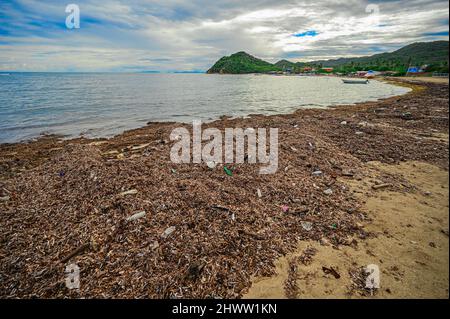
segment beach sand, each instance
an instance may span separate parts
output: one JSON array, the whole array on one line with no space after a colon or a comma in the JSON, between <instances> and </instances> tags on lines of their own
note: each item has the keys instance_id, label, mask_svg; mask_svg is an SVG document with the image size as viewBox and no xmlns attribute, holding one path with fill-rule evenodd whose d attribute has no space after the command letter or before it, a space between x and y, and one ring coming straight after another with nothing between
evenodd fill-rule
<instances>
[{"instance_id":1,"label":"beach sand","mask_svg":"<svg viewBox=\"0 0 450 319\"><path fill-rule=\"evenodd\" d=\"M1 298L60 297L171 298L253 298L405 298L448 298L448 84L391 80L412 87L412 93L375 102L317 110L299 110L293 114L270 116L254 115L244 119L225 118L203 125L222 129L228 127L279 128L279 169L275 175L258 175L258 165L248 163L232 165L233 175L228 177L221 164L212 170L201 164L173 164L170 160L170 132L181 123L152 123L145 127L126 132L111 139L80 139L63 140L51 135L29 143L0 145L0 290ZM381 273L381 287L371 294L361 284L361 269L371 263L378 265ZM69 290L65 285L65 265L75 262L81 269L80 290ZM144 210L146 217L127 223L126 218ZM333 268L340 275L339 279L324 273L322 267ZM324 172L319 176L312 175L317 170Z\"/></svg>"}]
</instances>

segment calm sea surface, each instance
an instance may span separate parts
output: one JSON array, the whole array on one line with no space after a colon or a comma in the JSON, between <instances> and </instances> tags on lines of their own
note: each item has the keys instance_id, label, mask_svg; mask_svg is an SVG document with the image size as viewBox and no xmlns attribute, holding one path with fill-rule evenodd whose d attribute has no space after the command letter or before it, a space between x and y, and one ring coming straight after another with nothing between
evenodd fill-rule
<instances>
[{"instance_id":1,"label":"calm sea surface","mask_svg":"<svg viewBox=\"0 0 450 319\"><path fill-rule=\"evenodd\" d=\"M348 104L378 99L406 93L409 89L390 85L374 81L367 85L343 84L339 78L325 77L275 76L263 75L217 75L195 74L113 74L13 73L9 75L0 75L0 143L21 141L37 137L41 134L51 133L74 137L83 134L90 137L109 137L127 130L145 125L148 121L174 121L187 122L197 118L206 121L218 118L222 115L241 116L258 113L263 114L289 113L298 108L314 108L340 104Z\"/></svg>"}]
</instances>

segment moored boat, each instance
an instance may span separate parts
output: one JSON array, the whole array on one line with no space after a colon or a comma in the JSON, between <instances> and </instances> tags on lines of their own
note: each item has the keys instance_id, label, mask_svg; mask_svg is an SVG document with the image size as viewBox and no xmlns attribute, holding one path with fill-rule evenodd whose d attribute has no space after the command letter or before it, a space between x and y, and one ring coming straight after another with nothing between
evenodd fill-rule
<instances>
[{"instance_id":1,"label":"moored boat","mask_svg":"<svg viewBox=\"0 0 450 319\"><path fill-rule=\"evenodd\" d=\"M343 83L350 84L368 84L369 82L369 80L367 79L342 79Z\"/></svg>"}]
</instances>

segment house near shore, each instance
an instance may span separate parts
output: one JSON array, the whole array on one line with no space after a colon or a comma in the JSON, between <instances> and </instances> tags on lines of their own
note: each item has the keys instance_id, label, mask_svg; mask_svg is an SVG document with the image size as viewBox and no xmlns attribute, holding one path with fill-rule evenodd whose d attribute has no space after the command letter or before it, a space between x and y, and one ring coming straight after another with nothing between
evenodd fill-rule
<instances>
[{"instance_id":1,"label":"house near shore","mask_svg":"<svg viewBox=\"0 0 450 319\"><path fill-rule=\"evenodd\" d=\"M356 74L357 76L362 77L367 76L365 75L369 72L367 71L357 71Z\"/></svg>"}]
</instances>

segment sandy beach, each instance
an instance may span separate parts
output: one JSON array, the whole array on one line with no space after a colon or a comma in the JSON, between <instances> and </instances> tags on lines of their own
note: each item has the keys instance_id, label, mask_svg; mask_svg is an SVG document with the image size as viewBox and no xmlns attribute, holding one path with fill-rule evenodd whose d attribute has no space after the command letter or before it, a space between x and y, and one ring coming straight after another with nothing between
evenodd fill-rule
<instances>
[{"instance_id":1,"label":"sandy beach","mask_svg":"<svg viewBox=\"0 0 450 319\"><path fill-rule=\"evenodd\" d=\"M246 118L225 118L203 125L222 129L228 127L279 128L279 169L274 175L258 175L258 165L249 163L229 165L233 175L226 175L222 164L211 170L204 164L175 164L170 161L170 132L179 125L191 129L191 125L175 123L152 123L109 139L62 139L50 135L33 142L0 145L0 298L297 298L448 298L449 266L448 150L449 114L448 81L431 82L392 78L386 80L413 88L411 93L378 101L323 109L301 109L292 114L271 116L253 115ZM373 291L365 289L362 269L369 264L378 264L381 274L381 287ZM80 289L70 290L65 285L65 266L73 262L80 267ZM145 211L145 217L132 221L126 218Z\"/></svg>"}]
</instances>

